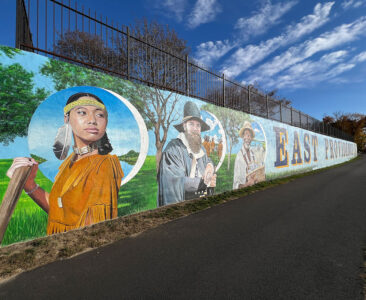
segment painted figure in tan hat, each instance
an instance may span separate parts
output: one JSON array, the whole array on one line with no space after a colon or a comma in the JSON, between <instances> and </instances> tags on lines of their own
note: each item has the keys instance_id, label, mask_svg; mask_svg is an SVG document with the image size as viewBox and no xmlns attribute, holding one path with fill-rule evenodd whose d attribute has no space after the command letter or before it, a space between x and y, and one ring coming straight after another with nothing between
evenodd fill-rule
<instances>
[{"instance_id":1,"label":"painted figure in tan hat","mask_svg":"<svg viewBox=\"0 0 366 300\"><path fill-rule=\"evenodd\" d=\"M216 186L216 175L214 172L214 165L208 156L205 149L202 144L201 132L208 131L210 128L202 119L197 105L191 101L187 101L184 107L184 117L180 124L173 125L179 132L178 137L170 141L164 150L162 156L157 177L158 181L158 206L161 206L199 197L205 194Z\"/></svg>"},{"instance_id":2,"label":"painted figure in tan hat","mask_svg":"<svg viewBox=\"0 0 366 300\"><path fill-rule=\"evenodd\" d=\"M255 136L255 133L250 122L245 121L242 128L240 129L239 134L240 138L243 140L243 144L235 159L234 172L233 189L237 189L246 187L254 184L260 181L263 181L264 171L263 162L258 163L254 152L251 146L251 144Z\"/></svg>"}]
</instances>

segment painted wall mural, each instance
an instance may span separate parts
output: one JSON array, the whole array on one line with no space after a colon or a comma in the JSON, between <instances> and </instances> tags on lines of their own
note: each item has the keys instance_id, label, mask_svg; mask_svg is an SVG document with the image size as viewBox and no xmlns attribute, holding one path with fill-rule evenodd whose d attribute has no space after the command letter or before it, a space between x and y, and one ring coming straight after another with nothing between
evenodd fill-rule
<instances>
[{"instance_id":1,"label":"painted wall mural","mask_svg":"<svg viewBox=\"0 0 366 300\"><path fill-rule=\"evenodd\" d=\"M82 227L101 221L194 198L249 186L262 181L316 169L347 161L357 155L356 144L229 109L220 107L174 93L144 86L74 65L50 59L39 55L5 47L0 47L0 107L7 108L1 110L0 153L0 199L3 198L13 172L18 167L24 165L34 165L5 234L2 245Z\"/></svg>"}]
</instances>

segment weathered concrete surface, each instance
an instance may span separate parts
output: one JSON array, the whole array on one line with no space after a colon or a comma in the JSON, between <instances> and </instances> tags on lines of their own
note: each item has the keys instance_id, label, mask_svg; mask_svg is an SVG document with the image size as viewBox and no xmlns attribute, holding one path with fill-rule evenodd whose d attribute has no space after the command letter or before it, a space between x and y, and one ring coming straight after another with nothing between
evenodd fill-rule
<instances>
[{"instance_id":1,"label":"weathered concrete surface","mask_svg":"<svg viewBox=\"0 0 366 300\"><path fill-rule=\"evenodd\" d=\"M135 237L126 239L68 260L56 262L29 272L24 273L0 286L0 299L194 299L362 299L362 282L359 276L362 264L362 248L366 239L366 156L360 160L251 195L169 223Z\"/></svg>"}]
</instances>

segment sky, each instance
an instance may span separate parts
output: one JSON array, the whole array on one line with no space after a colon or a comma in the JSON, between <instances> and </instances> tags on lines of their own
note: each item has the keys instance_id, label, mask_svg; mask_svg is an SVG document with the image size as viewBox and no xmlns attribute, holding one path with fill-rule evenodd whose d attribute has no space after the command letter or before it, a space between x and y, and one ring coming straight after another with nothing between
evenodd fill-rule
<instances>
[{"instance_id":1,"label":"sky","mask_svg":"<svg viewBox=\"0 0 366 300\"><path fill-rule=\"evenodd\" d=\"M245 84L257 84L265 93L276 89L278 95L292 101L292 106L318 119L335 112L366 114L366 0L313 1L309 0L272 1L266 0L254 1L232 0L144 0L127 1L111 0L106 1L92 0L79 0L78 7L83 6L97 12L120 24L131 25L137 19L145 18L165 24L176 31L179 37L186 41L191 50L191 57L236 81ZM10 46L15 45L15 0L0 0L1 5L0 16L0 44Z\"/></svg>"}]
</instances>

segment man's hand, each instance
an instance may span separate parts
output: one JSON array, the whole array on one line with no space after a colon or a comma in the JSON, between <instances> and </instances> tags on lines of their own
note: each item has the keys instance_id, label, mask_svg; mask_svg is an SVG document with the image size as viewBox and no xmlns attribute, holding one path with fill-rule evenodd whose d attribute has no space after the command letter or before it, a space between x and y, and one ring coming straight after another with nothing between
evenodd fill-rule
<instances>
[{"instance_id":1,"label":"man's hand","mask_svg":"<svg viewBox=\"0 0 366 300\"><path fill-rule=\"evenodd\" d=\"M248 180L247 181L246 186L250 186L256 184L256 181L254 176L248 176Z\"/></svg>"},{"instance_id":2,"label":"man's hand","mask_svg":"<svg viewBox=\"0 0 366 300\"><path fill-rule=\"evenodd\" d=\"M218 175L214 174L211 179L210 184L209 182L208 187L216 187L216 180L217 176Z\"/></svg>"},{"instance_id":3,"label":"man's hand","mask_svg":"<svg viewBox=\"0 0 366 300\"><path fill-rule=\"evenodd\" d=\"M204 183L209 187L215 187L216 185L216 174L214 174L214 167L210 162L206 167L203 178L204 179Z\"/></svg>"}]
</instances>

